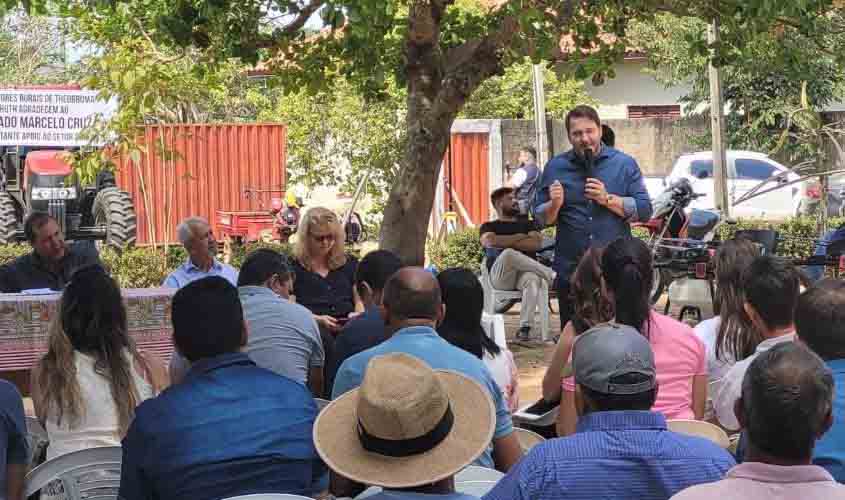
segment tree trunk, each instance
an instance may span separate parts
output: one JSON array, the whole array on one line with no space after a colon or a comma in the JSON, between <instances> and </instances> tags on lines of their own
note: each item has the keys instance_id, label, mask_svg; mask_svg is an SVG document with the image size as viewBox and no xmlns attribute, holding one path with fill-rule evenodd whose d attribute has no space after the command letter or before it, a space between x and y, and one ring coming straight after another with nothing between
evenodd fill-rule
<instances>
[{"instance_id":1,"label":"tree trunk","mask_svg":"<svg viewBox=\"0 0 845 500\"><path fill-rule=\"evenodd\" d=\"M451 0L430 0L411 3L405 55L408 93L406 121L408 140L405 156L388 198L381 228L380 247L396 253L406 265L424 265L428 225L442 160L450 139L452 124L468 98L484 80L503 71L500 49L508 44L517 27L515 18L504 18L499 27L484 38L471 40L445 54L440 53L439 36L441 17Z\"/></svg>"},{"instance_id":2,"label":"tree trunk","mask_svg":"<svg viewBox=\"0 0 845 500\"><path fill-rule=\"evenodd\" d=\"M441 164L450 136L452 119L434 129L424 131L420 128L409 132L409 143L400 172L394 183L386 206L380 234L381 247L397 254L406 265L423 265L425 258L425 247L429 220L433 205L437 180L440 170Z\"/></svg>"}]
</instances>

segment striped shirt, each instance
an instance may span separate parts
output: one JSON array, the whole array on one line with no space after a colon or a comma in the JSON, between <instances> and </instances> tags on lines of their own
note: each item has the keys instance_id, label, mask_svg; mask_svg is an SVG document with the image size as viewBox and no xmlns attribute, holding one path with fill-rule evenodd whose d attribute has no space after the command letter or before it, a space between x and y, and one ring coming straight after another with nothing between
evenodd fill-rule
<instances>
[{"instance_id":1,"label":"striped shirt","mask_svg":"<svg viewBox=\"0 0 845 500\"><path fill-rule=\"evenodd\" d=\"M666 500L676 493L693 485L720 480L735 463L731 455L710 441L669 431L664 417L660 413L641 411L592 412L579 419L576 434L565 438L554 439L537 446L519 463L483 498L487 500L563 500L615 500L619 499Z\"/></svg>"}]
</instances>

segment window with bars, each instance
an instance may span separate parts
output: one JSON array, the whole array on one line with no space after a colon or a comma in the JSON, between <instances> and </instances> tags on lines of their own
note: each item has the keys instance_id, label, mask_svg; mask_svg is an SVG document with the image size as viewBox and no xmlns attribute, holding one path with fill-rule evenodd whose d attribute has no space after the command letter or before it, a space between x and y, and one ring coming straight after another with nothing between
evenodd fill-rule
<instances>
[{"instance_id":1,"label":"window with bars","mask_svg":"<svg viewBox=\"0 0 845 500\"><path fill-rule=\"evenodd\" d=\"M628 106L628 119L654 118L679 118L681 115L681 110L680 105L639 105L637 106Z\"/></svg>"}]
</instances>

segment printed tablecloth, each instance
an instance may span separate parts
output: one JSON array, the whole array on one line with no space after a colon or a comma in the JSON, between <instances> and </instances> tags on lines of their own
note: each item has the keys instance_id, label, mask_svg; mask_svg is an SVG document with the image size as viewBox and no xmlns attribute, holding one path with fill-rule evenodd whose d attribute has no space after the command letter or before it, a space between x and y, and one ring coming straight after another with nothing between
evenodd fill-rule
<instances>
[{"instance_id":1,"label":"printed tablecloth","mask_svg":"<svg viewBox=\"0 0 845 500\"><path fill-rule=\"evenodd\" d=\"M0 294L0 372L5 371L29 369L46 352L50 321L56 316L60 293L47 295ZM142 351L155 353L165 361L169 359L172 348L171 299L176 290L164 288L151 289L126 289L122 290L127 311L128 332Z\"/></svg>"}]
</instances>

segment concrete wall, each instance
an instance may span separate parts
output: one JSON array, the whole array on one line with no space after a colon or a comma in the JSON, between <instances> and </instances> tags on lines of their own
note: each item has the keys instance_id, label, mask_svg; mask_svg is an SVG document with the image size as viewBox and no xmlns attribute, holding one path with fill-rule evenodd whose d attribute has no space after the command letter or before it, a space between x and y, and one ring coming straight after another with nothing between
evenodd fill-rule
<instances>
[{"instance_id":1,"label":"concrete wall","mask_svg":"<svg viewBox=\"0 0 845 500\"><path fill-rule=\"evenodd\" d=\"M689 86L677 86L668 88L659 83L649 74L645 72L647 65L645 59L625 60L626 61L615 65L616 78L608 79L603 85L597 86L593 85L591 81L585 81L585 91L599 104L597 108L601 117L606 120L615 119L628 119L628 105L671 105L678 104L681 97L689 93ZM685 111L682 105L682 114Z\"/></svg>"},{"instance_id":2,"label":"concrete wall","mask_svg":"<svg viewBox=\"0 0 845 500\"><path fill-rule=\"evenodd\" d=\"M655 119L619 120L607 120L606 123L615 131L617 147L634 157L639 163L644 175L667 175L678 155L696 150L691 141L693 135L704 133L708 130L709 123L703 119L667 119L653 118ZM507 164L514 166L518 164L518 153L522 146L535 144L533 120L501 120L501 162L491 161L491 170L498 162L504 168ZM563 121L550 121L548 127L550 148L555 156L570 149Z\"/></svg>"}]
</instances>

